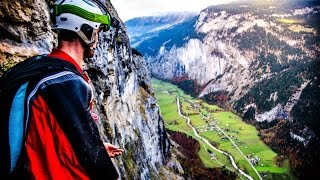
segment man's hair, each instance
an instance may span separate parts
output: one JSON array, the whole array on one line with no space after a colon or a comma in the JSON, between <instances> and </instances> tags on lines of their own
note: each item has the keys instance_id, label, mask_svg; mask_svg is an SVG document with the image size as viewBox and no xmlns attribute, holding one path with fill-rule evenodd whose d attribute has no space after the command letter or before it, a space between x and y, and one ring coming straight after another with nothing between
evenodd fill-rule
<instances>
[{"instance_id":1,"label":"man's hair","mask_svg":"<svg viewBox=\"0 0 320 180\"><path fill-rule=\"evenodd\" d=\"M74 41L79 38L80 40L80 38L77 33L69 30L60 29L58 32L58 42L60 43L62 41L66 41L70 42Z\"/></svg>"}]
</instances>

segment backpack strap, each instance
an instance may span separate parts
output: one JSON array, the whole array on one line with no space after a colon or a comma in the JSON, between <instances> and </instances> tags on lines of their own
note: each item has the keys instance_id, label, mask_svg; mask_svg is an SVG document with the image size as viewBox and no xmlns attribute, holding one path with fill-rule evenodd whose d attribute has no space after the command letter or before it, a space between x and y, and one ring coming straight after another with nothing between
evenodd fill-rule
<instances>
[{"instance_id":1,"label":"backpack strap","mask_svg":"<svg viewBox=\"0 0 320 180\"><path fill-rule=\"evenodd\" d=\"M45 74L50 73L56 72L63 71L63 70L70 71L82 77L81 73L77 70L75 66L71 63L61 59L49 57L45 55L40 55L28 59L19 63L15 66L11 68L2 75L0 79L0 93L4 92L2 91L7 91L13 88L38 77Z\"/></svg>"}]
</instances>

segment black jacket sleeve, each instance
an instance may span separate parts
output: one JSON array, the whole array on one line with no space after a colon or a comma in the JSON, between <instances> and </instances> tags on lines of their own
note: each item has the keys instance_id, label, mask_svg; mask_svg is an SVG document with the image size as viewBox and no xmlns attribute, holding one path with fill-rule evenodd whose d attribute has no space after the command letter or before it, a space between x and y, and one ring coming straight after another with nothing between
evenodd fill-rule
<instances>
[{"instance_id":1,"label":"black jacket sleeve","mask_svg":"<svg viewBox=\"0 0 320 180\"><path fill-rule=\"evenodd\" d=\"M88 174L91 179L118 179L118 174L107 152L101 139L100 138L98 129L90 113L89 103L91 98L91 90L87 83L80 77L74 74L70 74L65 76L43 84L39 92L46 102L69 140L78 159Z\"/></svg>"}]
</instances>

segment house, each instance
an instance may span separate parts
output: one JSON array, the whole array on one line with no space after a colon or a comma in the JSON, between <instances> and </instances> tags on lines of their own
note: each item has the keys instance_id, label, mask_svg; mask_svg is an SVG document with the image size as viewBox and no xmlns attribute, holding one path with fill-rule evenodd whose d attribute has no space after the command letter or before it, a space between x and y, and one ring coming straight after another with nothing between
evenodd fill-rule
<instances>
[{"instance_id":1,"label":"house","mask_svg":"<svg viewBox=\"0 0 320 180\"><path fill-rule=\"evenodd\" d=\"M254 166L258 164L260 160L261 159L257 156L253 157L255 158L250 159L250 163Z\"/></svg>"}]
</instances>

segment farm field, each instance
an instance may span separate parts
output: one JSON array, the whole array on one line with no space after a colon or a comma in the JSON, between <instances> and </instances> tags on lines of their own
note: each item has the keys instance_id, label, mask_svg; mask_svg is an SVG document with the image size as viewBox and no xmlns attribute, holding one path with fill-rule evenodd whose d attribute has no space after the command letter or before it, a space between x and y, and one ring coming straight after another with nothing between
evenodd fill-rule
<instances>
[{"instance_id":1,"label":"farm field","mask_svg":"<svg viewBox=\"0 0 320 180\"><path fill-rule=\"evenodd\" d=\"M196 137L192 129L186 124L186 119L179 115L176 97L180 99L181 113L191 119L191 124L200 136L206 139L215 147L230 154L234 159L238 167L248 174L254 179L260 179L255 170L259 173L261 178L266 179L295 179L290 172L289 160L285 160L280 167L276 165L275 157L278 155L260 140L258 133L254 126L245 123L240 117L233 113L225 110L215 105L211 105L199 99L187 95L180 89L176 86L153 78L152 83L159 106L167 129L174 131L180 131L198 140L201 146L198 154L203 163L207 167L225 167L230 170L236 172L236 170L231 164L229 158L225 155L214 150L204 143L200 139ZM239 175L243 180L245 176Z\"/></svg>"}]
</instances>

